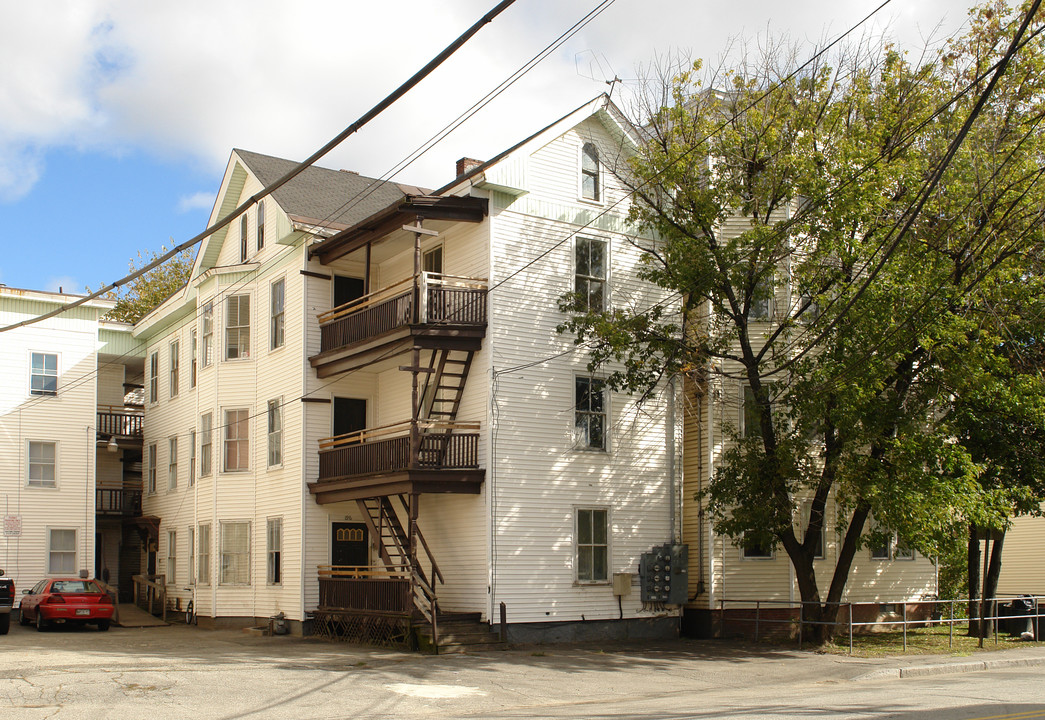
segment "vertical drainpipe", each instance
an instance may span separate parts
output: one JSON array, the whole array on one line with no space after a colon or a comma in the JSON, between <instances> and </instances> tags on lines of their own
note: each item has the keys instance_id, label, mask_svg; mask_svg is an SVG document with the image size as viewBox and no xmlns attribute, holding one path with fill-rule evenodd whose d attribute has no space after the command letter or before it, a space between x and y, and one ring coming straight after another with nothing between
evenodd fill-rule
<instances>
[{"instance_id":1,"label":"vertical drainpipe","mask_svg":"<svg viewBox=\"0 0 1045 720\"><path fill-rule=\"evenodd\" d=\"M707 417L707 458L706 473L704 478L705 486L710 483L714 468L714 436L713 427L715 400L709 372L709 376L705 384L705 390ZM708 577L707 581L709 610L714 611L715 591L714 575L715 571L714 538L713 524L709 521L707 525L707 550L709 559L708 566Z\"/></svg>"},{"instance_id":2,"label":"vertical drainpipe","mask_svg":"<svg viewBox=\"0 0 1045 720\"><path fill-rule=\"evenodd\" d=\"M675 410L676 378L673 374L668 381L667 388L666 439L667 468L669 489L669 511L670 543L675 544L678 536L676 530L676 503L677 499L676 480L675 435Z\"/></svg>"}]
</instances>

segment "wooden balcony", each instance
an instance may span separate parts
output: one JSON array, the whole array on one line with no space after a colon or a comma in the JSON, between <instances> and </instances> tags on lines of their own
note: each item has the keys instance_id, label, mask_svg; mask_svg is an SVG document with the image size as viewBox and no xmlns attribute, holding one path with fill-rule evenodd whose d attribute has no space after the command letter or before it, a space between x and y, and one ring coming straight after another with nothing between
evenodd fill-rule
<instances>
[{"instance_id":1,"label":"wooden balcony","mask_svg":"<svg viewBox=\"0 0 1045 720\"><path fill-rule=\"evenodd\" d=\"M143 409L139 408L123 406L108 406L98 405L97 412L96 429L99 437L115 437L119 439L136 440L140 441L143 437Z\"/></svg>"},{"instance_id":2,"label":"wooden balcony","mask_svg":"<svg viewBox=\"0 0 1045 720\"><path fill-rule=\"evenodd\" d=\"M432 493L478 493L485 475L478 462L479 423L404 422L320 440L320 462L318 482L308 484L319 504L399 494Z\"/></svg>"},{"instance_id":3,"label":"wooden balcony","mask_svg":"<svg viewBox=\"0 0 1045 720\"><path fill-rule=\"evenodd\" d=\"M104 488L96 488L96 515L127 517L138 516L142 514L142 490L120 488L116 489Z\"/></svg>"},{"instance_id":4,"label":"wooden balcony","mask_svg":"<svg viewBox=\"0 0 1045 720\"><path fill-rule=\"evenodd\" d=\"M414 347L478 350L485 335L487 320L487 281L480 279L424 272L318 315L321 334L321 352L309 360L321 378L369 364Z\"/></svg>"},{"instance_id":5,"label":"wooden balcony","mask_svg":"<svg viewBox=\"0 0 1045 720\"><path fill-rule=\"evenodd\" d=\"M319 608L327 610L347 610L368 612L408 614L413 614L414 606L411 591L409 568L400 568L398 572L384 567L326 566L319 566Z\"/></svg>"}]
</instances>

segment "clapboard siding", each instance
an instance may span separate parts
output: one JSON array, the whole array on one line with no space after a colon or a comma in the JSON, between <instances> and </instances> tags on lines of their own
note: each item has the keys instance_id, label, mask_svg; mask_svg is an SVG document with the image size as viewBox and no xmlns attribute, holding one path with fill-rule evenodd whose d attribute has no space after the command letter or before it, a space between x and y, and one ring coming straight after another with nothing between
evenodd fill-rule
<instances>
[{"instance_id":1,"label":"clapboard siding","mask_svg":"<svg viewBox=\"0 0 1045 720\"><path fill-rule=\"evenodd\" d=\"M1042 557L1045 552L1045 518L1039 517L1022 516L1014 519L1012 526L1007 532L1003 548L1001 573L999 578L998 589L999 595L1031 594L1045 597L1045 562Z\"/></svg>"}]
</instances>

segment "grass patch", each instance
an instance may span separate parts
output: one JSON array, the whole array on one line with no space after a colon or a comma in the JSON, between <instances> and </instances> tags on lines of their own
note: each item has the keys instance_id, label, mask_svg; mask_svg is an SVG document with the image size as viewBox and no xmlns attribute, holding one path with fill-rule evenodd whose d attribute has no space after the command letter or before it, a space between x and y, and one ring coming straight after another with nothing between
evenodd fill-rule
<instances>
[{"instance_id":1,"label":"grass patch","mask_svg":"<svg viewBox=\"0 0 1045 720\"><path fill-rule=\"evenodd\" d=\"M955 625L952 637L946 625L932 627L908 628L906 655L941 655L966 656L980 652L1027 646L1041 646L1041 642L1029 642L1004 634L998 634L996 643L993 635L984 639L983 648L979 648L979 638L966 636L967 628L963 625ZM899 629L894 631L859 634L853 636L853 657L879 657L904 654L903 630ZM849 654L848 635L843 633L835 637L833 643L824 646L819 650L832 654Z\"/></svg>"}]
</instances>

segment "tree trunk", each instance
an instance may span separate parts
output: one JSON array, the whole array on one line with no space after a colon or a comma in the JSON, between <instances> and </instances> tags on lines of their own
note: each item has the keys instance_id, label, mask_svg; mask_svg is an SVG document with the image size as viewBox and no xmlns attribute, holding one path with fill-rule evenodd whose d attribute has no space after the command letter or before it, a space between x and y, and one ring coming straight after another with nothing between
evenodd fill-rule
<instances>
[{"instance_id":1,"label":"tree trunk","mask_svg":"<svg viewBox=\"0 0 1045 720\"><path fill-rule=\"evenodd\" d=\"M983 598L986 611L982 617L991 616L993 607L986 602L991 601L997 596L997 588L1001 567L1002 554L1005 536L1005 530L992 530L990 534L992 545L987 572L983 584ZM993 621L984 619L981 623L981 638L986 638L991 634Z\"/></svg>"},{"instance_id":2,"label":"tree trunk","mask_svg":"<svg viewBox=\"0 0 1045 720\"><path fill-rule=\"evenodd\" d=\"M968 560L967 568L968 574L968 637L979 637L979 619L980 564L981 560L980 545L981 533L977 527L970 525L969 532L967 556Z\"/></svg>"}]
</instances>

